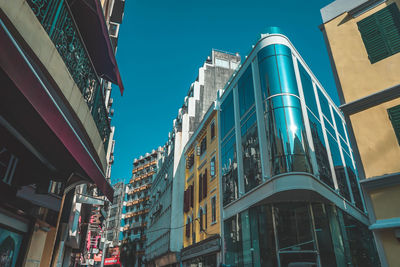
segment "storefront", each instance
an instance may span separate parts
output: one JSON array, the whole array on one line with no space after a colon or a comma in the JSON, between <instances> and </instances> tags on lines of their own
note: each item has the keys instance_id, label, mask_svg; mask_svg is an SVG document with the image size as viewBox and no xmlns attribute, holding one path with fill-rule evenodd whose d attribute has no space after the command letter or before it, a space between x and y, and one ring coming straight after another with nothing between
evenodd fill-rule
<instances>
[{"instance_id":1,"label":"storefront","mask_svg":"<svg viewBox=\"0 0 400 267\"><path fill-rule=\"evenodd\" d=\"M27 238L28 224L18 219L13 216L9 216L9 214L3 213L0 209L0 266L17 266L22 264L21 259L19 255L23 254L25 249L23 244L26 243Z\"/></svg>"},{"instance_id":2,"label":"storefront","mask_svg":"<svg viewBox=\"0 0 400 267\"><path fill-rule=\"evenodd\" d=\"M361 267L373 267L380 266L379 260L371 233L367 226L333 205L321 203L299 202L265 204L256 206L242 212L224 221L225 247L225 264L233 266L257 266L274 267L307 266L340 267L344 266Z\"/></svg>"},{"instance_id":3,"label":"storefront","mask_svg":"<svg viewBox=\"0 0 400 267\"><path fill-rule=\"evenodd\" d=\"M215 267L219 266L220 239L220 235L215 235L195 244L185 248L182 250L181 255L182 262L184 267Z\"/></svg>"}]
</instances>

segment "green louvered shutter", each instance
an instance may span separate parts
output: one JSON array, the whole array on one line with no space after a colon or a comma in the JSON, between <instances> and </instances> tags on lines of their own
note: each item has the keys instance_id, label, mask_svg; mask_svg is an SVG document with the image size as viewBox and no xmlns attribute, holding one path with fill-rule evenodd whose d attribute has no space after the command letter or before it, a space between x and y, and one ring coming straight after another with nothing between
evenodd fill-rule
<instances>
[{"instance_id":1,"label":"green louvered shutter","mask_svg":"<svg viewBox=\"0 0 400 267\"><path fill-rule=\"evenodd\" d=\"M396 135L397 139L400 145L400 105L398 105L387 110L389 115L389 119L390 119Z\"/></svg>"},{"instance_id":2,"label":"green louvered shutter","mask_svg":"<svg viewBox=\"0 0 400 267\"><path fill-rule=\"evenodd\" d=\"M394 3L371 15L357 23L371 63L374 63L396 53L400 52L400 12L396 4Z\"/></svg>"}]
</instances>

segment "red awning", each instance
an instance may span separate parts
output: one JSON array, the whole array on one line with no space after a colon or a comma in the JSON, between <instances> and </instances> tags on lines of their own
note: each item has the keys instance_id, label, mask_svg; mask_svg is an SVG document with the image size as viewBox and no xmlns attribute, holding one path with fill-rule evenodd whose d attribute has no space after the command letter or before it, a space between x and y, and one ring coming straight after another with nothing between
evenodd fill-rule
<instances>
[{"instance_id":1,"label":"red awning","mask_svg":"<svg viewBox=\"0 0 400 267\"><path fill-rule=\"evenodd\" d=\"M110 39L102 8L99 0L68 0L69 5L80 33L84 41L98 75L118 85L122 96L124 88Z\"/></svg>"},{"instance_id":2,"label":"red awning","mask_svg":"<svg viewBox=\"0 0 400 267\"><path fill-rule=\"evenodd\" d=\"M53 99L46 90L45 86L39 78L38 74L34 72L33 68L23 51L19 49L18 45L15 42L8 31L0 25L0 66L13 82L18 89L40 116L50 129L54 133L65 148L85 172L90 179L97 185L100 190L111 202L113 199L113 188L106 180L103 172L96 162L82 144L80 140L55 103Z\"/></svg>"}]
</instances>

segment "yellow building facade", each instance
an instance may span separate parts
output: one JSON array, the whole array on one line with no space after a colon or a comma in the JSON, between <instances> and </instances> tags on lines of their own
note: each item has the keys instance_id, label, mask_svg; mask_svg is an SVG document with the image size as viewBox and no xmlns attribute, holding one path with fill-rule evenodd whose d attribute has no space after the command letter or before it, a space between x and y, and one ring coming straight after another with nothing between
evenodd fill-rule
<instances>
[{"instance_id":1,"label":"yellow building facade","mask_svg":"<svg viewBox=\"0 0 400 267\"><path fill-rule=\"evenodd\" d=\"M218 163L218 135L217 129L218 125L217 116L217 112L211 107L198 128L189 141L184 154L186 163L185 177L183 231L183 243L182 258L183 266L189 266L194 263L212 264L213 265L219 263L220 237L220 209Z\"/></svg>"},{"instance_id":2,"label":"yellow building facade","mask_svg":"<svg viewBox=\"0 0 400 267\"><path fill-rule=\"evenodd\" d=\"M400 266L400 259L397 255L400 249L400 93L400 0L390 1L335 1L321 9L323 23L321 27L327 46L342 106L341 107L349 126L349 136L352 142L361 179L360 183L363 189L371 224L370 228L374 233L378 250L381 260L382 266Z\"/></svg>"}]
</instances>

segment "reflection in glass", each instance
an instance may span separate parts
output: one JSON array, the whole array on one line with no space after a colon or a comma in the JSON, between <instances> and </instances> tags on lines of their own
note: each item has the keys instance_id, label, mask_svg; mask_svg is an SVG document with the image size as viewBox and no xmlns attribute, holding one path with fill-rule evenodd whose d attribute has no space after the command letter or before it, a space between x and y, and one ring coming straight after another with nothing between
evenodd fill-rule
<instances>
[{"instance_id":1,"label":"reflection in glass","mask_svg":"<svg viewBox=\"0 0 400 267\"><path fill-rule=\"evenodd\" d=\"M238 82L238 86L239 102L240 117L242 117L245 113L251 107L255 104L253 83L252 70L250 66L249 66L244 73L240 78Z\"/></svg>"},{"instance_id":2,"label":"reflection in glass","mask_svg":"<svg viewBox=\"0 0 400 267\"><path fill-rule=\"evenodd\" d=\"M332 123L332 118L330 110L330 106L328 101L325 96L321 91L319 88L317 90L320 104L322 113L323 113L328 120Z\"/></svg>"},{"instance_id":3,"label":"reflection in glass","mask_svg":"<svg viewBox=\"0 0 400 267\"><path fill-rule=\"evenodd\" d=\"M256 116L254 108L249 112L250 117L241 125L243 162L244 177L245 192L247 192L258 185L262 183L262 174L260 157L259 142L258 134L257 129Z\"/></svg>"},{"instance_id":4,"label":"reflection in glass","mask_svg":"<svg viewBox=\"0 0 400 267\"><path fill-rule=\"evenodd\" d=\"M321 265L325 267L336 267L336 259L331 236L331 232L329 224L328 214L325 205L321 203L312 203L312 209L314 220L316 237L318 242L319 253L320 255Z\"/></svg>"},{"instance_id":5,"label":"reflection in glass","mask_svg":"<svg viewBox=\"0 0 400 267\"><path fill-rule=\"evenodd\" d=\"M309 209L307 203L299 203L293 202L291 203L286 203L274 204L274 213L276 224L278 239L278 246L281 251L289 251L314 250L315 246L312 232L311 219L309 213Z\"/></svg>"},{"instance_id":6,"label":"reflection in glass","mask_svg":"<svg viewBox=\"0 0 400 267\"><path fill-rule=\"evenodd\" d=\"M307 266L317 266L317 250L313 234L313 230L309 207L308 203L281 203L279 204L273 204L274 212L279 251L278 251L280 262L282 267L289 267L299 263L308 264Z\"/></svg>"},{"instance_id":7,"label":"reflection in glass","mask_svg":"<svg viewBox=\"0 0 400 267\"><path fill-rule=\"evenodd\" d=\"M221 138L223 139L226 135L234 126L234 112L233 95L232 90L221 105L221 110L220 114L221 118Z\"/></svg>"},{"instance_id":8,"label":"reflection in glass","mask_svg":"<svg viewBox=\"0 0 400 267\"><path fill-rule=\"evenodd\" d=\"M343 212L344 228L346 229L347 239L350 250L351 259L349 259L353 267L379 267L380 263L376 249L373 237L367 226L359 222L349 215Z\"/></svg>"},{"instance_id":9,"label":"reflection in glass","mask_svg":"<svg viewBox=\"0 0 400 267\"><path fill-rule=\"evenodd\" d=\"M222 170L223 192L223 204L226 205L232 201L238 198L238 185L237 162L237 158L236 145L235 134L233 130L228 137L227 136L221 145L221 162Z\"/></svg>"},{"instance_id":10,"label":"reflection in glass","mask_svg":"<svg viewBox=\"0 0 400 267\"><path fill-rule=\"evenodd\" d=\"M301 80L302 86L305 99L306 105L314 114L318 116L319 112L318 111L314 90L311 78L300 62L299 61L298 67L299 65L299 69Z\"/></svg>"},{"instance_id":11,"label":"reflection in glass","mask_svg":"<svg viewBox=\"0 0 400 267\"><path fill-rule=\"evenodd\" d=\"M242 243L241 230L241 226L240 215L236 214L235 216L229 219L224 221L224 230L225 236L224 240L225 244L225 263L234 266L243 266Z\"/></svg>"},{"instance_id":12,"label":"reflection in glass","mask_svg":"<svg viewBox=\"0 0 400 267\"><path fill-rule=\"evenodd\" d=\"M328 140L333 162L335 172L339 189L340 194L348 200L351 201L348 184L347 185L346 175L343 163L341 157L339 148L338 144L334 138L328 133L327 134Z\"/></svg>"},{"instance_id":13,"label":"reflection in glass","mask_svg":"<svg viewBox=\"0 0 400 267\"><path fill-rule=\"evenodd\" d=\"M272 219L272 210L270 205L264 205L251 208L249 212L250 216L251 231L251 235L253 242L253 260L254 266L271 267L277 266L276 259L275 240L274 235L274 231Z\"/></svg>"},{"instance_id":14,"label":"reflection in glass","mask_svg":"<svg viewBox=\"0 0 400 267\"><path fill-rule=\"evenodd\" d=\"M333 108L334 119L335 118L336 127L340 136L345 140L346 138L345 132L343 124L343 120L341 118Z\"/></svg>"},{"instance_id":15,"label":"reflection in glass","mask_svg":"<svg viewBox=\"0 0 400 267\"><path fill-rule=\"evenodd\" d=\"M314 145L315 154L317 162L319 173L319 177L321 180L332 188L334 188L334 185L331 171L329 162L328 155L322 131L322 127L320 123L315 116L308 112L308 116L309 118L312 137Z\"/></svg>"},{"instance_id":16,"label":"reflection in glass","mask_svg":"<svg viewBox=\"0 0 400 267\"><path fill-rule=\"evenodd\" d=\"M347 153L343 152L345 153L343 153L346 164L346 168L349 179L350 185L352 191L355 204L359 209L363 211L363 207L360 190L359 191L358 180L356 174L355 168L354 167L352 161Z\"/></svg>"},{"instance_id":17,"label":"reflection in glass","mask_svg":"<svg viewBox=\"0 0 400 267\"><path fill-rule=\"evenodd\" d=\"M268 136L268 149L270 149L271 175L276 175L281 173L298 171L303 172L312 172L310 163L307 152L308 146L302 116L301 105L298 97L298 90L295 76L291 50L287 47L283 45L272 45L264 48L258 53L259 69L261 80L261 86L264 103L265 118Z\"/></svg>"},{"instance_id":18,"label":"reflection in glass","mask_svg":"<svg viewBox=\"0 0 400 267\"><path fill-rule=\"evenodd\" d=\"M302 119L302 113L300 107L290 106L285 106L285 108L276 108L268 111L266 118L267 124L267 130L270 135L270 158L272 170L272 175L276 175L281 173L298 171L301 172L312 172L307 152L308 145L306 141L306 136L304 126ZM293 99L299 100L293 96L290 102L294 103ZM280 98L280 96L276 96L275 98ZM297 104L300 105L299 101Z\"/></svg>"}]
</instances>

